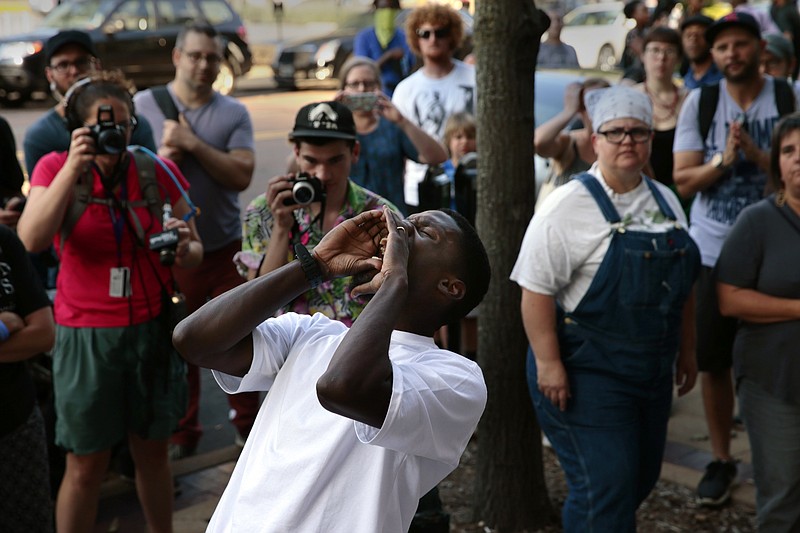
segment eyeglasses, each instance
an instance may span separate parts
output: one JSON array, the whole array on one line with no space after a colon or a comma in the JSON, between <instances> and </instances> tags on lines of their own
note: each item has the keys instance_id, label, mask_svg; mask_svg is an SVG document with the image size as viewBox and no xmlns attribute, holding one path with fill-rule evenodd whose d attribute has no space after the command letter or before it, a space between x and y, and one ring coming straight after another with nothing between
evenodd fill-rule
<instances>
[{"instance_id":1,"label":"eyeglasses","mask_svg":"<svg viewBox=\"0 0 800 533\"><path fill-rule=\"evenodd\" d=\"M204 54L200 52L181 52L189 59L192 64L199 64L203 59L209 65L216 65L220 63L223 58L219 55L214 53L208 54Z\"/></svg>"},{"instance_id":2,"label":"eyeglasses","mask_svg":"<svg viewBox=\"0 0 800 533\"><path fill-rule=\"evenodd\" d=\"M95 63L95 58L87 56L87 57L78 58L74 61L62 61L54 65L50 65L50 68L61 74L67 73L72 66L78 72L87 72Z\"/></svg>"},{"instance_id":3,"label":"eyeglasses","mask_svg":"<svg viewBox=\"0 0 800 533\"><path fill-rule=\"evenodd\" d=\"M631 139L635 143L642 143L647 141L651 138L652 130L647 128L633 128L631 129L615 128L605 131L598 131L597 133L604 136L609 143L616 144L621 144L627 134Z\"/></svg>"},{"instance_id":4,"label":"eyeglasses","mask_svg":"<svg viewBox=\"0 0 800 533\"><path fill-rule=\"evenodd\" d=\"M644 52L655 57L659 57L662 56L668 58L673 58L677 57L678 53L676 49L672 48L668 48L646 47Z\"/></svg>"},{"instance_id":5,"label":"eyeglasses","mask_svg":"<svg viewBox=\"0 0 800 533\"><path fill-rule=\"evenodd\" d=\"M441 39L449 36L451 32L450 28L440 28L432 30L426 30L416 29L416 35L421 39L426 40L433 36L438 39Z\"/></svg>"},{"instance_id":6,"label":"eyeglasses","mask_svg":"<svg viewBox=\"0 0 800 533\"><path fill-rule=\"evenodd\" d=\"M374 81L354 81L352 82L347 82L345 85L346 88L351 89L362 89L366 91L373 91L378 88L378 82Z\"/></svg>"}]
</instances>

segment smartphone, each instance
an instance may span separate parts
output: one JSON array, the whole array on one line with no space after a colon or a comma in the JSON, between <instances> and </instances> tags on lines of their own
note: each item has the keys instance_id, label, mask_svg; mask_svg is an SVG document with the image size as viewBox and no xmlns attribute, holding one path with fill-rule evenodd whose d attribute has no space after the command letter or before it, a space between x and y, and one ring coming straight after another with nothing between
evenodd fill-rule
<instances>
[{"instance_id":1,"label":"smartphone","mask_svg":"<svg viewBox=\"0 0 800 533\"><path fill-rule=\"evenodd\" d=\"M344 95L342 98L342 102L353 111L371 111L376 107L378 96L376 93L350 93Z\"/></svg>"}]
</instances>

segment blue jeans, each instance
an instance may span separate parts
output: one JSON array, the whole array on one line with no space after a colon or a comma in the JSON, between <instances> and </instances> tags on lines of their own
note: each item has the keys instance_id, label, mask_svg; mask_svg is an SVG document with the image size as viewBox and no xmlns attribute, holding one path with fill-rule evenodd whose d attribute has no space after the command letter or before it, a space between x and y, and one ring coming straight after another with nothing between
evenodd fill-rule
<instances>
[{"instance_id":1,"label":"blue jeans","mask_svg":"<svg viewBox=\"0 0 800 533\"><path fill-rule=\"evenodd\" d=\"M755 483L757 491L757 517L759 533L800 531L800 406L787 403L770 394L755 382L742 377L737 388L742 413L750 440Z\"/></svg>"},{"instance_id":2,"label":"blue jeans","mask_svg":"<svg viewBox=\"0 0 800 533\"><path fill-rule=\"evenodd\" d=\"M638 507L655 485L660 473L672 396L671 376L637 382L622 379L600 372L568 371L571 395L566 411L562 412L538 391L534 357L528 350L527 376L530 392L540 425L556 452L567 479L569 493L562 512L564 532L586 533L595 532L623 533L636 531L635 514Z\"/></svg>"}]
</instances>

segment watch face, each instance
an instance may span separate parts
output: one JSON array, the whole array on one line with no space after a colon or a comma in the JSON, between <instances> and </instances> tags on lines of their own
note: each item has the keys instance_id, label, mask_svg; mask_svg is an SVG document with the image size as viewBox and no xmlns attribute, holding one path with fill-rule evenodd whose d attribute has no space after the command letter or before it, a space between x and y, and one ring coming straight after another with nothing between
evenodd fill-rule
<instances>
[{"instance_id":1,"label":"watch face","mask_svg":"<svg viewBox=\"0 0 800 533\"><path fill-rule=\"evenodd\" d=\"M722 165L723 159L723 154L721 153L717 153L712 157L711 162L713 166L718 168Z\"/></svg>"}]
</instances>

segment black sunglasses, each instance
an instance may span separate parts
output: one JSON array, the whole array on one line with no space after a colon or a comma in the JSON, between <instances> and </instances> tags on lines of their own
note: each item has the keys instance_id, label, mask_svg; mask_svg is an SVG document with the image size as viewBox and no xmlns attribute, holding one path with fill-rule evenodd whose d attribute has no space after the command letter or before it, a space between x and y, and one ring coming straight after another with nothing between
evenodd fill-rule
<instances>
[{"instance_id":1,"label":"black sunglasses","mask_svg":"<svg viewBox=\"0 0 800 533\"><path fill-rule=\"evenodd\" d=\"M432 35L439 39L447 37L450 35L450 28L441 28L433 30L426 30L416 29L416 35L421 39L425 40L429 39Z\"/></svg>"}]
</instances>

